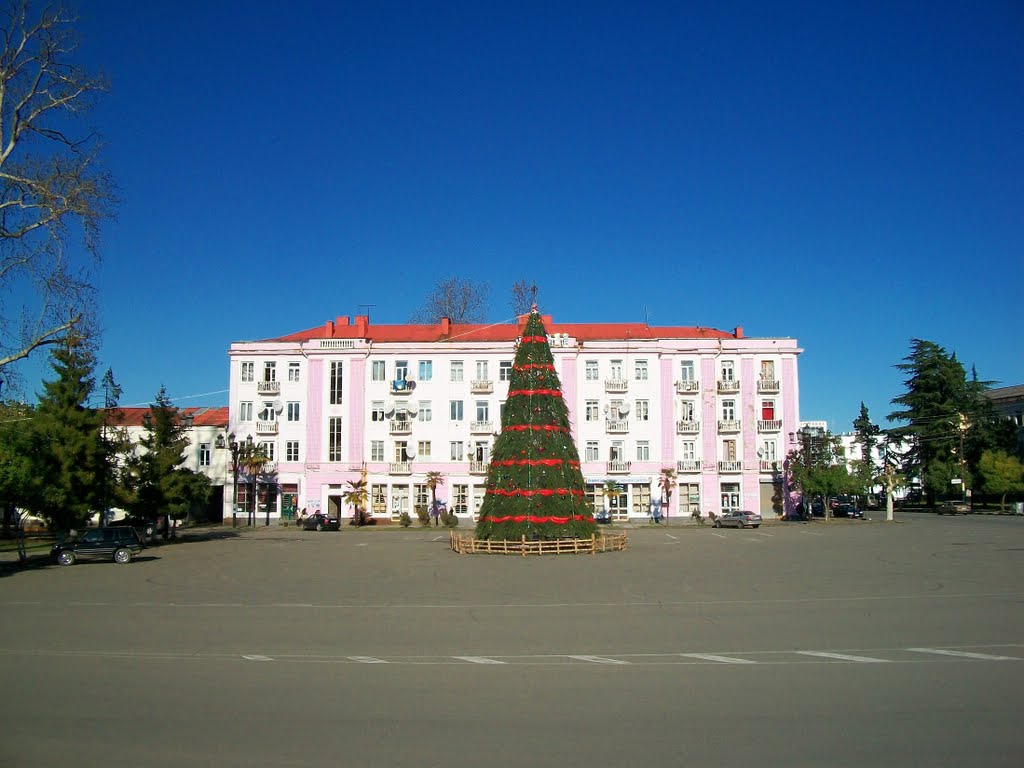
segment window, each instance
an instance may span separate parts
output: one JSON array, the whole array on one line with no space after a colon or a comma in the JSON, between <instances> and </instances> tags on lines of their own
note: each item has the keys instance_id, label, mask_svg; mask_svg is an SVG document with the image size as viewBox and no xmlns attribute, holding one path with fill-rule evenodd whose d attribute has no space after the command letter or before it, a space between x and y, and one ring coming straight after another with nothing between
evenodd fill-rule
<instances>
[{"instance_id":1,"label":"window","mask_svg":"<svg viewBox=\"0 0 1024 768\"><path fill-rule=\"evenodd\" d=\"M472 460L478 462L485 463L489 463L490 445L489 441L476 441L472 449Z\"/></svg>"},{"instance_id":2,"label":"window","mask_svg":"<svg viewBox=\"0 0 1024 768\"><path fill-rule=\"evenodd\" d=\"M427 440L418 441L417 446L417 455L420 460L429 460L431 457L431 441Z\"/></svg>"},{"instance_id":3,"label":"window","mask_svg":"<svg viewBox=\"0 0 1024 768\"><path fill-rule=\"evenodd\" d=\"M623 364L623 360L610 360L610 373L609 378L615 380L622 379Z\"/></svg>"},{"instance_id":4,"label":"window","mask_svg":"<svg viewBox=\"0 0 1024 768\"><path fill-rule=\"evenodd\" d=\"M597 441L587 441L585 447L585 461L591 462L599 460L599 446Z\"/></svg>"},{"instance_id":5,"label":"window","mask_svg":"<svg viewBox=\"0 0 1024 768\"><path fill-rule=\"evenodd\" d=\"M479 380L485 381L489 379L489 368L488 361L484 360L475 361L476 379Z\"/></svg>"},{"instance_id":6,"label":"window","mask_svg":"<svg viewBox=\"0 0 1024 768\"><path fill-rule=\"evenodd\" d=\"M681 381L689 382L695 380L694 360L683 360L681 362L680 377Z\"/></svg>"},{"instance_id":7,"label":"window","mask_svg":"<svg viewBox=\"0 0 1024 768\"><path fill-rule=\"evenodd\" d=\"M421 422L427 422L432 421L432 406L431 401L419 401L418 418Z\"/></svg>"},{"instance_id":8,"label":"window","mask_svg":"<svg viewBox=\"0 0 1024 768\"><path fill-rule=\"evenodd\" d=\"M700 514L700 488L698 483L680 483L678 491L679 509L682 516L692 516L695 512Z\"/></svg>"},{"instance_id":9,"label":"window","mask_svg":"<svg viewBox=\"0 0 1024 768\"><path fill-rule=\"evenodd\" d=\"M453 461L464 461L464 447L462 441L452 441L450 444L450 459Z\"/></svg>"},{"instance_id":10,"label":"window","mask_svg":"<svg viewBox=\"0 0 1024 768\"><path fill-rule=\"evenodd\" d=\"M694 419L695 405L693 401L688 400L680 401L680 419L684 421L693 421Z\"/></svg>"},{"instance_id":11,"label":"window","mask_svg":"<svg viewBox=\"0 0 1024 768\"><path fill-rule=\"evenodd\" d=\"M731 421L735 419L735 400L729 399L722 400L722 419L724 420Z\"/></svg>"},{"instance_id":12,"label":"window","mask_svg":"<svg viewBox=\"0 0 1024 768\"><path fill-rule=\"evenodd\" d=\"M599 379L598 361L594 360L587 360L585 363L585 379L589 381L595 381Z\"/></svg>"},{"instance_id":13,"label":"window","mask_svg":"<svg viewBox=\"0 0 1024 768\"><path fill-rule=\"evenodd\" d=\"M624 458L624 442L617 440L612 442L610 448L609 457L610 461L622 461Z\"/></svg>"},{"instance_id":14,"label":"window","mask_svg":"<svg viewBox=\"0 0 1024 768\"><path fill-rule=\"evenodd\" d=\"M328 461L335 462L342 460L342 419L339 417L330 417L328 427Z\"/></svg>"},{"instance_id":15,"label":"window","mask_svg":"<svg viewBox=\"0 0 1024 768\"><path fill-rule=\"evenodd\" d=\"M450 401L450 421L462 421L464 418L464 403L460 400Z\"/></svg>"},{"instance_id":16,"label":"window","mask_svg":"<svg viewBox=\"0 0 1024 768\"><path fill-rule=\"evenodd\" d=\"M762 444L760 455L761 461L773 462L777 461L777 443L773 440L765 440Z\"/></svg>"},{"instance_id":17,"label":"window","mask_svg":"<svg viewBox=\"0 0 1024 768\"><path fill-rule=\"evenodd\" d=\"M292 422L298 422L300 419L300 403L296 401L289 401L287 404L287 421Z\"/></svg>"},{"instance_id":18,"label":"window","mask_svg":"<svg viewBox=\"0 0 1024 768\"><path fill-rule=\"evenodd\" d=\"M273 401L263 401L260 412L258 414L258 421L267 422L272 422L276 421L276 413Z\"/></svg>"},{"instance_id":19,"label":"window","mask_svg":"<svg viewBox=\"0 0 1024 768\"><path fill-rule=\"evenodd\" d=\"M396 360L395 365L395 375L394 377L396 381L405 382L408 378L408 373L409 369L407 360Z\"/></svg>"},{"instance_id":20,"label":"window","mask_svg":"<svg viewBox=\"0 0 1024 768\"><path fill-rule=\"evenodd\" d=\"M476 401L476 421L481 422L489 421L489 406L488 401Z\"/></svg>"},{"instance_id":21,"label":"window","mask_svg":"<svg viewBox=\"0 0 1024 768\"><path fill-rule=\"evenodd\" d=\"M650 448L649 441L638 441L637 444L636 457L638 461L650 461Z\"/></svg>"},{"instance_id":22,"label":"window","mask_svg":"<svg viewBox=\"0 0 1024 768\"><path fill-rule=\"evenodd\" d=\"M239 405L239 422L249 422L253 421L253 402L241 402Z\"/></svg>"},{"instance_id":23,"label":"window","mask_svg":"<svg viewBox=\"0 0 1024 768\"><path fill-rule=\"evenodd\" d=\"M414 484L413 488L414 496L414 504L416 508L427 510L431 497L429 487L425 484Z\"/></svg>"},{"instance_id":24,"label":"window","mask_svg":"<svg viewBox=\"0 0 1024 768\"><path fill-rule=\"evenodd\" d=\"M499 379L502 381L509 381L511 378L513 361L501 361L499 364Z\"/></svg>"},{"instance_id":25,"label":"window","mask_svg":"<svg viewBox=\"0 0 1024 768\"><path fill-rule=\"evenodd\" d=\"M391 516L397 519L404 513L408 513L409 509L408 505L409 501L409 488L405 485L397 485L392 487L391 492Z\"/></svg>"},{"instance_id":26,"label":"window","mask_svg":"<svg viewBox=\"0 0 1024 768\"><path fill-rule=\"evenodd\" d=\"M385 406L384 401L372 401L371 406L371 422L381 422L385 420Z\"/></svg>"},{"instance_id":27,"label":"window","mask_svg":"<svg viewBox=\"0 0 1024 768\"><path fill-rule=\"evenodd\" d=\"M721 368L722 380L725 382L733 382L735 379L735 372L734 363L731 361L722 361Z\"/></svg>"},{"instance_id":28,"label":"window","mask_svg":"<svg viewBox=\"0 0 1024 768\"><path fill-rule=\"evenodd\" d=\"M761 361L760 379L763 381L775 381L775 366L774 361L769 360Z\"/></svg>"},{"instance_id":29,"label":"window","mask_svg":"<svg viewBox=\"0 0 1024 768\"><path fill-rule=\"evenodd\" d=\"M371 381L386 381L385 362L381 360L374 360L371 365Z\"/></svg>"},{"instance_id":30,"label":"window","mask_svg":"<svg viewBox=\"0 0 1024 768\"><path fill-rule=\"evenodd\" d=\"M736 441L731 439L723 441L723 460L729 462L733 462L737 461Z\"/></svg>"},{"instance_id":31,"label":"window","mask_svg":"<svg viewBox=\"0 0 1024 768\"><path fill-rule=\"evenodd\" d=\"M432 380L432 360L421 360L418 364L418 377L420 381L428 381Z\"/></svg>"},{"instance_id":32,"label":"window","mask_svg":"<svg viewBox=\"0 0 1024 768\"><path fill-rule=\"evenodd\" d=\"M330 368L330 404L340 404L342 401L343 387L343 364L339 361L332 361Z\"/></svg>"},{"instance_id":33,"label":"window","mask_svg":"<svg viewBox=\"0 0 1024 768\"><path fill-rule=\"evenodd\" d=\"M635 380L648 380L649 377L648 364L647 360L636 360L634 364L635 374Z\"/></svg>"},{"instance_id":34,"label":"window","mask_svg":"<svg viewBox=\"0 0 1024 768\"><path fill-rule=\"evenodd\" d=\"M272 442L259 442L258 447L269 462L275 461L275 444Z\"/></svg>"},{"instance_id":35,"label":"window","mask_svg":"<svg viewBox=\"0 0 1024 768\"><path fill-rule=\"evenodd\" d=\"M693 441L683 441L681 449L681 460L686 461L696 461L696 443Z\"/></svg>"},{"instance_id":36,"label":"window","mask_svg":"<svg viewBox=\"0 0 1024 768\"><path fill-rule=\"evenodd\" d=\"M472 515L476 518L482 505L485 494L485 488L478 486L472 486L471 490L472 492Z\"/></svg>"},{"instance_id":37,"label":"window","mask_svg":"<svg viewBox=\"0 0 1024 768\"><path fill-rule=\"evenodd\" d=\"M622 412L623 400L612 400L609 404L609 419L616 421L625 418L624 414Z\"/></svg>"},{"instance_id":38,"label":"window","mask_svg":"<svg viewBox=\"0 0 1024 768\"><path fill-rule=\"evenodd\" d=\"M646 515L650 514L652 509L651 500L651 490L649 485L633 485L632 490L633 514L637 516Z\"/></svg>"},{"instance_id":39,"label":"window","mask_svg":"<svg viewBox=\"0 0 1024 768\"><path fill-rule=\"evenodd\" d=\"M383 440L372 440L370 444L370 460L374 462L384 462L384 444Z\"/></svg>"},{"instance_id":40,"label":"window","mask_svg":"<svg viewBox=\"0 0 1024 768\"><path fill-rule=\"evenodd\" d=\"M240 378L242 382L250 382L254 381L254 361L242 361L240 365Z\"/></svg>"},{"instance_id":41,"label":"window","mask_svg":"<svg viewBox=\"0 0 1024 768\"><path fill-rule=\"evenodd\" d=\"M199 467L207 467L211 465L211 443L199 443Z\"/></svg>"},{"instance_id":42,"label":"window","mask_svg":"<svg viewBox=\"0 0 1024 768\"><path fill-rule=\"evenodd\" d=\"M288 382L300 382L300 362L296 361L293 361L288 363Z\"/></svg>"},{"instance_id":43,"label":"window","mask_svg":"<svg viewBox=\"0 0 1024 768\"><path fill-rule=\"evenodd\" d=\"M299 455L299 441L295 440L286 442L286 461L291 462L297 462L300 460Z\"/></svg>"},{"instance_id":44,"label":"window","mask_svg":"<svg viewBox=\"0 0 1024 768\"><path fill-rule=\"evenodd\" d=\"M645 399L643 400L635 400L635 417L637 421L649 421L649 401Z\"/></svg>"},{"instance_id":45,"label":"window","mask_svg":"<svg viewBox=\"0 0 1024 768\"><path fill-rule=\"evenodd\" d=\"M763 400L761 404L761 418L764 420L775 420L775 405L774 400Z\"/></svg>"},{"instance_id":46,"label":"window","mask_svg":"<svg viewBox=\"0 0 1024 768\"><path fill-rule=\"evenodd\" d=\"M410 459L408 455L407 448L408 444L406 440L396 440L394 444L394 462L399 463L407 463Z\"/></svg>"},{"instance_id":47,"label":"window","mask_svg":"<svg viewBox=\"0 0 1024 768\"><path fill-rule=\"evenodd\" d=\"M597 400L587 400L585 403L585 421L592 422L599 420L599 405Z\"/></svg>"},{"instance_id":48,"label":"window","mask_svg":"<svg viewBox=\"0 0 1024 768\"><path fill-rule=\"evenodd\" d=\"M468 514L468 485L455 484L452 489L452 504L451 511L457 514Z\"/></svg>"},{"instance_id":49,"label":"window","mask_svg":"<svg viewBox=\"0 0 1024 768\"><path fill-rule=\"evenodd\" d=\"M725 512L740 509L740 487L738 483L721 483L721 495L722 511Z\"/></svg>"},{"instance_id":50,"label":"window","mask_svg":"<svg viewBox=\"0 0 1024 768\"><path fill-rule=\"evenodd\" d=\"M450 380L453 382L460 382L464 380L464 367L462 361L451 361L450 366Z\"/></svg>"},{"instance_id":51,"label":"window","mask_svg":"<svg viewBox=\"0 0 1024 768\"><path fill-rule=\"evenodd\" d=\"M371 500L372 512L376 515L382 515L386 513L386 486L381 484L376 484L371 487L369 495Z\"/></svg>"},{"instance_id":52,"label":"window","mask_svg":"<svg viewBox=\"0 0 1024 768\"><path fill-rule=\"evenodd\" d=\"M272 382L276 381L276 362L272 361L264 361L263 378L263 382Z\"/></svg>"}]
</instances>

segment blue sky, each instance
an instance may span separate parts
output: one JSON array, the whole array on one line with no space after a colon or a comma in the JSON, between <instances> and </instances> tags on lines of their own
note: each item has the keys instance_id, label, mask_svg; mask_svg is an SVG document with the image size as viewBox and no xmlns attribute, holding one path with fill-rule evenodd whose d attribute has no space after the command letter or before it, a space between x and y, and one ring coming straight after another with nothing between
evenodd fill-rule
<instances>
[{"instance_id":1,"label":"blue sky","mask_svg":"<svg viewBox=\"0 0 1024 768\"><path fill-rule=\"evenodd\" d=\"M373 322L405 322L438 279L452 275L490 283L493 322L509 318L508 288L519 277L538 281L541 309L566 322L649 321L653 325L743 326L748 336L794 336L801 344L801 415L847 431L863 400L880 420L903 387L897 364L914 336L934 340L1003 385L1024 383L1021 349L1024 247L1024 6L1014 0L962 2L653 3L635 2L231 2L96 0L81 3L82 61L109 74L114 88L91 118L108 141L107 159L124 203L105 235L99 283L104 327L100 371L110 365L124 389L122 404L147 403L163 383L180 405L227 405L229 343L281 335L372 305ZM32 387L42 360L22 369Z\"/></svg>"}]
</instances>

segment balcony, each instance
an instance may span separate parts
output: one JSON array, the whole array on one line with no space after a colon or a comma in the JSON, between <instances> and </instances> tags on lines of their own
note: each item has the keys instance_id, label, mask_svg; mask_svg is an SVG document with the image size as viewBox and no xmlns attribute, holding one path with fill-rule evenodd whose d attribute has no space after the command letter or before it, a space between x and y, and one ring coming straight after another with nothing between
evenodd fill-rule
<instances>
[{"instance_id":1,"label":"balcony","mask_svg":"<svg viewBox=\"0 0 1024 768\"><path fill-rule=\"evenodd\" d=\"M771 473L781 470L780 462L776 460L762 460L759 461L759 469L761 473Z\"/></svg>"},{"instance_id":2,"label":"balcony","mask_svg":"<svg viewBox=\"0 0 1024 768\"><path fill-rule=\"evenodd\" d=\"M737 473L742 471L742 461L718 461L718 470L722 473Z\"/></svg>"},{"instance_id":3,"label":"balcony","mask_svg":"<svg viewBox=\"0 0 1024 768\"><path fill-rule=\"evenodd\" d=\"M610 474L629 474L631 467L631 462L622 460L613 460L606 462L606 472Z\"/></svg>"},{"instance_id":4,"label":"balcony","mask_svg":"<svg viewBox=\"0 0 1024 768\"><path fill-rule=\"evenodd\" d=\"M780 390L780 385L778 381L773 379L758 379L757 389L759 393L778 393Z\"/></svg>"},{"instance_id":5,"label":"balcony","mask_svg":"<svg viewBox=\"0 0 1024 768\"><path fill-rule=\"evenodd\" d=\"M693 420L678 420L676 423L676 434L697 434L700 430L700 422Z\"/></svg>"},{"instance_id":6,"label":"balcony","mask_svg":"<svg viewBox=\"0 0 1024 768\"><path fill-rule=\"evenodd\" d=\"M740 391L740 381L735 379L733 380L723 380L721 379L717 381L717 391L720 393L736 393Z\"/></svg>"},{"instance_id":7,"label":"balcony","mask_svg":"<svg viewBox=\"0 0 1024 768\"><path fill-rule=\"evenodd\" d=\"M470 424L470 433L491 433L493 430L493 422L490 420L482 420L480 421L472 421Z\"/></svg>"},{"instance_id":8,"label":"balcony","mask_svg":"<svg viewBox=\"0 0 1024 768\"><path fill-rule=\"evenodd\" d=\"M406 419L391 419L389 422L389 429L390 433L395 435L400 434L411 434L411 422Z\"/></svg>"},{"instance_id":9,"label":"balcony","mask_svg":"<svg viewBox=\"0 0 1024 768\"><path fill-rule=\"evenodd\" d=\"M762 419L757 421L757 428L759 432L777 432L781 430L782 426L782 420L778 419L766 420Z\"/></svg>"},{"instance_id":10,"label":"balcony","mask_svg":"<svg viewBox=\"0 0 1024 768\"><path fill-rule=\"evenodd\" d=\"M416 382L404 379L396 379L391 382L389 388L391 395L405 395L410 393L415 387L415 383Z\"/></svg>"},{"instance_id":11,"label":"balcony","mask_svg":"<svg viewBox=\"0 0 1024 768\"><path fill-rule=\"evenodd\" d=\"M608 393L626 393L628 390L628 379L620 378L605 379L605 391Z\"/></svg>"},{"instance_id":12,"label":"balcony","mask_svg":"<svg viewBox=\"0 0 1024 768\"><path fill-rule=\"evenodd\" d=\"M700 472L701 468L701 460L681 460L677 462L677 472L684 473L691 473Z\"/></svg>"},{"instance_id":13,"label":"balcony","mask_svg":"<svg viewBox=\"0 0 1024 768\"><path fill-rule=\"evenodd\" d=\"M488 470L489 462L485 461L470 461L470 474L486 474Z\"/></svg>"},{"instance_id":14,"label":"balcony","mask_svg":"<svg viewBox=\"0 0 1024 768\"><path fill-rule=\"evenodd\" d=\"M396 475L407 475L411 474L411 467L410 463L406 461L407 462L393 462L389 464L389 474Z\"/></svg>"},{"instance_id":15,"label":"balcony","mask_svg":"<svg viewBox=\"0 0 1024 768\"><path fill-rule=\"evenodd\" d=\"M699 382L690 380L682 381L675 381L675 390L677 394L699 393L700 389Z\"/></svg>"},{"instance_id":16,"label":"balcony","mask_svg":"<svg viewBox=\"0 0 1024 768\"><path fill-rule=\"evenodd\" d=\"M627 433L629 430L629 423L628 419L606 419L606 432L611 433Z\"/></svg>"},{"instance_id":17,"label":"balcony","mask_svg":"<svg viewBox=\"0 0 1024 768\"><path fill-rule=\"evenodd\" d=\"M737 432L741 431L741 420L729 419L718 420L718 429L719 433Z\"/></svg>"},{"instance_id":18,"label":"balcony","mask_svg":"<svg viewBox=\"0 0 1024 768\"><path fill-rule=\"evenodd\" d=\"M493 380L478 379L478 380L471 380L471 392L475 394L489 394L493 392Z\"/></svg>"},{"instance_id":19,"label":"balcony","mask_svg":"<svg viewBox=\"0 0 1024 768\"><path fill-rule=\"evenodd\" d=\"M276 381L261 381L257 383L257 393L263 395L276 395L280 393L280 382Z\"/></svg>"},{"instance_id":20,"label":"balcony","mask_svg":"<svg viewBox=\"0 0 1024 768\"><path fill-rule=\"evenodd\" d=\"M277 435L279 430L279 426L277 421L256 421L256 433L262 435Z\"/></svg>"}]
</instances>

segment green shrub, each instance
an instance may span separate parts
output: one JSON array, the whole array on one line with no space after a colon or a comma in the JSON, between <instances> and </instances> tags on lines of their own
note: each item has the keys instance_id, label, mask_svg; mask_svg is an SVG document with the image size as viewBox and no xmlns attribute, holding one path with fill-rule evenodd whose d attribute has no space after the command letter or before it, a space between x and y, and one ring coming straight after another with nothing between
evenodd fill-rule
<instances>
[{"instance_id":1,"label":"green shrub","mask_svg":"<svg viewBox=\"0 0 1024 768\"><path fill-rule=\"evenodd\" d=\"M441 518L444 525L449 528L456 528L459 524L459 518L454 512L444 512Z\"/></svg>"},{"instance_id":2,"label":"green shrub","mask_svg":"<svg viewBox=\"0 0 1024 768\"><path fill-rule=\"evenodd\" d=\"M420 525L426 527L430 525L430 518L429 513L425 507L418 507L415 509Z\"/></svg>"},{"instance_id":3,"label":"green shrub","mask_svg":"<svg viewBox=\"0 0 1024 768\"><path fill-rule=\"evenodd\" d=\"M400 515L399 520L399 524L404 528L410 527L412 523L412 519L407 511L403 511Z\"/></svg>"}]
</instances>

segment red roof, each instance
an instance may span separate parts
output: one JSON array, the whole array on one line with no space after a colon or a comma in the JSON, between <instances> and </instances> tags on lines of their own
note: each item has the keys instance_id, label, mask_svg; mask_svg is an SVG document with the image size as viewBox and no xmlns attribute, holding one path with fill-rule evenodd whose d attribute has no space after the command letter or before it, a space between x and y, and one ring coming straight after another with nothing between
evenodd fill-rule
<instances>
[{"instance_id":1,"label":"red roof","mask_svg":"<svg viewBox=\"0 0 1024 768\"><path fill-rule=\"evenodd\" d=\"M229 409L225 407L190 407L179 409L179 414L183 417L191 416L193 426L202 426L227 427ZM145 427L144 417L151 412L149 407L127 407L123 408L100 409L106 412L106 424L127 427Z\"/></svg>"},{"instance_id":2,"label":"red roof","mask_svg":"<svg viewBox=\"0 0 1024 768\"><path fill-rule=\"evenodd\" d=\"M321 326L276 338L262 340L266 342L303 342L315 339L365 339L375 342L421 342L428 343L458 340L467 341L513 341L521 335L526 319L525 314L517 324L506 323L492 324L453 324L445 319L437 324L370 325L366 316L356 316L354 323L350 323L348 317L340 317ZM544 323L548 334L564 333L580 341L682 339L723 339L743 337L742 327L731 333L711 328L695 326L652 327L643 323L553 323L550 316L543 316Z\"/></svg>"}]
</instances>

